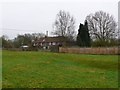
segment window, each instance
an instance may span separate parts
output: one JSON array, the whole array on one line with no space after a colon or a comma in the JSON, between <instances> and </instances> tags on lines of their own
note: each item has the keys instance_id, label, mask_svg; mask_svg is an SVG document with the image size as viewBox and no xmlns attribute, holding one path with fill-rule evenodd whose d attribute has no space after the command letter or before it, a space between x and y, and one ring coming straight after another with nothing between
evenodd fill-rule
<instances>
[{"instance_id":1,"label":"window","mask_svg":"<svg viewBox=\"0 0 120 90\"><path fill-rule=\"evenodd\" d=\"M53 44L51 43L50 41L49 45Z\"/></svg>"},{"instance_id":2,"label":"window","mask_svg":"<svg viewBox=\"0 0 120 90\"><path fill-rule=\"evenodd\" d=\"M56 45L56 43L54 42L51 44Z\"/></svg>"},{"instance_id":3,"label":"window","mask_svg":"<svg viewBox=\"0 0 120 90\"><path fill-rule=\"evenodd\" d=\"M41 45L42 47L42 42Z\"/></svg>"}]
</instances>

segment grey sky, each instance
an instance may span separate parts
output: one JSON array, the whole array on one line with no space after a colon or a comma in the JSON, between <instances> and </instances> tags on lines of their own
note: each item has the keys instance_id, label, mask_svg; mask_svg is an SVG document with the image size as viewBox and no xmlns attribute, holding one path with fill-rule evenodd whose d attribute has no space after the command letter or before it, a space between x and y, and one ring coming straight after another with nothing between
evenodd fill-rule
<instances>
[{"instance_id":1,"label":"grey sky","mask_svg":"<svg viewBox=\"0 0 120 90\"><path fill-rule=\"evenodd\" d=\"M49 33L49 35L51 35L52 27L53 22L55 21L56 15L59 11L59 10L63 10L67 11L76 18L76 33L79 26L79 24L84 22L86 16L91 13L95 13L97 11L102 10L111 14L114 16L116 21L118 21L118 2L119 0L98 0L91 0L93 1L87 0L83 0L85 1L79 0L45 0L41 1L35 0L8 0L10 1L6 0L5 1L1 3L2 9L0 9L1 14L0 16L0 20L2 21L0 25L0 29L2 32L1 36L2 34L6 35L11 39L18 35L16 34L33 33L46 33L47 30Z\"/></svg>"},{"instance_id":2,"label":"grey sky","mask_svg":"<svg viewBox=\"0 0 120 90\"><path fill-rule=\"evenodd\" d=\"M118 27L120 33L120 2L119 0L118 11ZM120 36L119 35L119 37L120 37Z\"/></svg>"}]
</instances>

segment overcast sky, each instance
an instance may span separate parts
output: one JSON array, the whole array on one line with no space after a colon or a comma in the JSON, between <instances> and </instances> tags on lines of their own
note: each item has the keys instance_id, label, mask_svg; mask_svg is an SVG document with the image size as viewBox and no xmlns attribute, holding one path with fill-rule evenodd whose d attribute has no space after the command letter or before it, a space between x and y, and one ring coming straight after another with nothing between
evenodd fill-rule
<instances>
[{"instance_id":1,"label":"overcast sky","mask_svg":"<svg viewBox=\"0 0 120 90\"><path fill-rule=\"evenodd\" d=\"M52 24L54 23L56 16L56 15L59 11L60 10L64 10L70 13L76 20L76 33L78 29L80 23L84 23L85 17L91 13L95 13L97 11L102 10L109 13L109 14L113 15L117 23L118 21L118 1L120 0L5 0L0 3L1 8L0 9L0 21L3 21L1 22L0 23L0 31L2 31L2 33L0 33L0 35L6 35L11 39L12 39L18 35L16 34L34 33L46 33L46 31L48 31L50 36L51 34L52 28Z\"/></svg>"}]
</instances>

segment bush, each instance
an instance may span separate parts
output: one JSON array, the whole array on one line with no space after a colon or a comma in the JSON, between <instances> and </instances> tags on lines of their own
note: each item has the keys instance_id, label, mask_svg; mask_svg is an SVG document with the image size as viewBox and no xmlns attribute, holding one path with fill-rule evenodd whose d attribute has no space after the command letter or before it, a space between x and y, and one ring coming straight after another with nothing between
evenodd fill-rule
<instances>
[{"instance_id":1,"label":"bush","mask_svg":"<svg viewBox=\"0 0 120 90\"><path fill-rule=\"evenodd\" d=\"M50 49L51 52L59 52L59 46L51 46Z\"/></svg>"},{"instance_id":2,"label":"bush","mask_svg":"<svg viewBox=\"0 0 120 90\"><path fill-rule=\"evenodd\" d=\"M115 40L105 41L95 40L97 41L92 41L92 47L107 47L118 46L118 42Z\"/></svg>"}]
</instances>

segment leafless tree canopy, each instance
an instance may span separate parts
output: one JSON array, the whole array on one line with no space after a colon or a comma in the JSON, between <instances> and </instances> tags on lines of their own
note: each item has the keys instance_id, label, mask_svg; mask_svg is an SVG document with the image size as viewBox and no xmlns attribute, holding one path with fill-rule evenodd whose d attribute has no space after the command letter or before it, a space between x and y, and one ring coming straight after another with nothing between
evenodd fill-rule
<instances>
[{"instance_id":1,"label":"leafless tree canopy","mask_svg":"<svg viewBox=\"0 0 120 90\"><path fill-rule=\"evenodd\" d=\"M53 25L54 32L52 33L55 35L61 36L65 36L71 39L72 39L75 33L75 20L73 16L70 16L69 12L67 12L60 10L58 14L57 15L56 19Z\"/></svg>"},{"instance_id":2,"label":"leafless tree canopy","mask_svg":"<svg viewBox=\"0 0 120 90\"><path fill-rule=\"evenodd\" d=\"M114 38L116 35L116 30L117 24L113 17L113 16L108 13L101 11L96 12L95 14L91 14L86 17L86 19L88 22L88 27L90 31L91 38L94 39L104 40L104 41Z\"/></svg>"}]
</instances>

